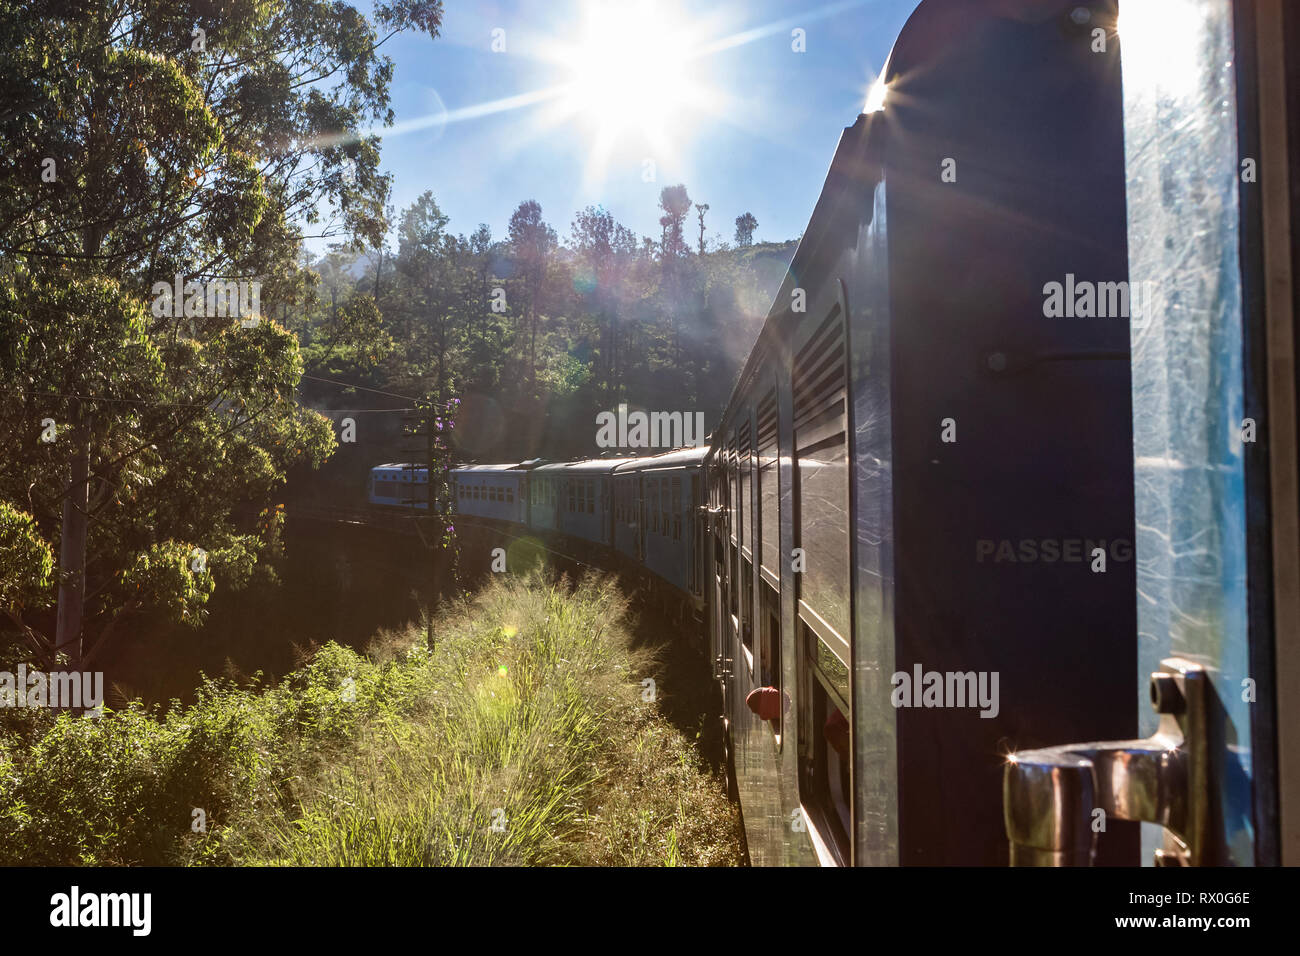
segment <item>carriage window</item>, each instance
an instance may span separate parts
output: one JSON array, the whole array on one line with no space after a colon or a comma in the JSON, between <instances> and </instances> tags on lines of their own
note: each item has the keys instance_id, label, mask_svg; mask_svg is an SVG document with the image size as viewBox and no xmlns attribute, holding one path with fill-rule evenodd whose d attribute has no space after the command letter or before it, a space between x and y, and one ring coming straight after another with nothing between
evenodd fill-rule
<instances>
[{"instance_id":1,"label":"carriage window","mask_svg":"<svg viewBox=\"0 0 1300 956\"><path fill-rule=\"evenodd\" d=\"M744 646L753 654L753 610L751 601L753 586L752 578L753 570L752 562L746 558L742 551L740 561L740 570L738 586L740 606L741 639Z\"/></svg>"},{"instance_id":2,"label":"carriage window","mask_svg":"<svg viewBox=\"0 0 1300 956\"><path fill-rule=\"evenodd\" d=\"M691 474L690 499L687 503L687 538L691 545L690 551L692 591L697 596L704 594L704 573L703 568L705 560L703 523L698 515L701 502L701 474Z\"/></svg>"},{"instance_id":3,"label":"carriage window","mask_svg":"<svg viewBox=\"0 0 1300 956\"><path fill-rule=\"evenodd\" d=\"M726 492L729 522L729 533L733 542L738 541L739 529L739 518L736 508L739 497L737 486L738 475L737 464L738 459L736 442L734 436L728 448L726 459Z\"/></svg>"},{"instance_id":4,"label":"carriage window","mask_svg":"<svg viewBox=\"0 0 1300 956\"><path fill-rule=\"evenodd\" d=\"M596 483L596 479L587 479L587 512L593 515L595 511Z\"/></svg>"},{"instance_id":5,"label":"carriage window","mask_svg":"<svg viewBox=\"0 0 1300 956\"><path fill-rule=\"evenodd\" d=\"M779 688L783 687L781 646L780 602L777 591L765 582L760 582L760 646L758 668L760 686ZM784 712L772 721L773 730L779 737L782 732Z\"/></svg>"},{"instance_id":6,"label":"carriage window","mask_svg":"<svg viewBox=\"0 0 1300 956\"><path fill-rule=\"evenodd\" d=\"M816 631L828 626L841 641L849 636L848 473L844 342L838 306L796 358L793 379L796 480L799 520L795 545L804 549L806 569L798 578L800 603L816 616L809 623Z\"/></svg>"},{"instance_id":7,"label":"carriage window","mask_svg":"<svg viewBox=\"0 0 1300 956\"><path fill-rule=\"evenodd\" d=\"M760 507L757 539L760 565L772 578L774 584L780 580L779 473L779 464L776 391L774 388L758 407L758 488Z\"/></svg>"},{"instance_id":8,"label":"carriage window","mask_svg":"<svg viewBox=\"0 0 1300 956\"><path fill-rule=\"evenodd\" d=\"M821 668L812 667L813 678L807 687L810 704L810 751L802 763L801 790L817 812L819 828L828 833L846 862L850 858L851 836L851 724L848 718L851 711L848 705L831 687L831 680ZM847 669L838 661L833 661L837 685L847 689ZM819 642L804 627L806 647L813 650Z\"/></svg>"},{"instance_id":9,"label":"carriage window","mask_svg":"<svg viewBox=\"0 0 1300 956\"><path fill-rule=\"evenodd\" d=\"M659 497L658 506L660 510L660 533L667 538L671 532L671 520L669 507L670 501L670 482L666 477L659 480Z\"/></svg>"},{"instance_id":10,"label":"carriage window","mask_svg":"<svg viewBox=\"0 0 1300 956\"><path fill-rule=\"evenodd\" d=\"M800 722L801 794L846 862L850 858L851 726L851 653L849 541L847 379L844 332L840 306L836 307L795 356L792 369L795 515L794 546L804 549L805 571L795 575L798 621L800 688L806 720Z\"/></svg>"},{"instance_id":11,"label":"carriage window","mask_svg":"<svg viewBox=\"0 0 1300 956\"><path fill-rule=\"evenodd\" d=\"M681 541L681 480L679 476L672 480L672 541Z\"/></svg>"}]
</instances>

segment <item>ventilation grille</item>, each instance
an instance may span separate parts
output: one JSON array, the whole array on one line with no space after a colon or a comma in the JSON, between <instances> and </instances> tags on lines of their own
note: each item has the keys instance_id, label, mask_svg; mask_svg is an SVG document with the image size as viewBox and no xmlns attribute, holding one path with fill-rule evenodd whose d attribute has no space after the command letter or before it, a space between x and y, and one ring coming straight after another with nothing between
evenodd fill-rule
<instances>
[{"instance_id":1,"label":"ventilation grille","mask_svg":"<svg viewBox=\"0 0 1300 956\"><path fill-rule=\"evenodd\" d=\"M777 402L776 391L772 390L760 403L758 409L758 419L757 444L760 452L765 452L771 447L777 445Z\"/></svg>"},{"instance_id":2,"label":"ventilation grille","mask_svg":"<svg viewBox=\"0 0 1300 956\"><path fill-rule=\"evenodd\" d=\"M793 422L797 447L804 448L843 433L846 404L846 371L845 338L840 307L837 303L822 324L795 357L792 378L793 404Z\"/></svg>"}]
</instances>

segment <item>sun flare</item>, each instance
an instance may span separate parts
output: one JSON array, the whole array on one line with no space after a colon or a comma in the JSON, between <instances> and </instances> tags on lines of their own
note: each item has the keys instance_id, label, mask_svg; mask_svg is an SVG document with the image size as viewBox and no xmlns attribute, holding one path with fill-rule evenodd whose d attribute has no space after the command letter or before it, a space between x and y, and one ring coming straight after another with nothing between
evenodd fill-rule
<instances>
[{"instance_id":1,"label":"sun flare","mask_svg":"<svg viewBox=\"0 0 1300 956\"><path fill-rule=\"evenodd\" d=\"M553 57L568 74L559 107L560 114L588 129L595 140L592 148L594 165L600 167L613 149L637 147L657 155L671 154L674 145L687 135L701 111L709 109L716 96L695 74L700 61L691 51L700 40L692 26L677 16L668 4L623 0L616 2L590 2L584 7L582 20L573 42L558 45Z\"/></svg>"}]
</instances>

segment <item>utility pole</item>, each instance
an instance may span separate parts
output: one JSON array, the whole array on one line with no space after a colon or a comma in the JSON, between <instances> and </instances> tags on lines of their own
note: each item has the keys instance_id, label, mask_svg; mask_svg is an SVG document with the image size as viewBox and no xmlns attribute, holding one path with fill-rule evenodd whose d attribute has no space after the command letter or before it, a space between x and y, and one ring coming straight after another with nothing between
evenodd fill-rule
<instances>
[{"instance_id":1,"label":"utility pole","mask_svg":"<svg viewBox=\"0 0 1300 956\"><path fill-rule=\"evenodd\" d=\"M416 402L413 412L407 415L403 425L403 437L409 440L402 450L408 462L404 467L411 472L410 483L415 484L422 469L426 480L425 494L420 496L414 486L405 497L417 535L429 558L428 578L429 598L426 635L427 646L432 650L434 645L433 611L448 582L458 588L458 546L452 522L455 504L450 485L450 447L443 434L451 429L450 411L457 402L443 403L428 398ZM421 504L426 514L420 516Z\"/></svg>"},{"instance_id":2,"label":"utility pole","mask_svg":"<svg viewBox=\"0 0 1300 956\"><path fill-rule=\"evenodd\" d=\"M432 523L436 512L437 495L435 489L434 405L431 401L426 402L424 428L426 439L427 512ZM426 544L429 552L430 564L430 576L429 581L432 598L435 602L440 596L440 583L438 569L438 551ZM435 642L434 635L433 612L431 607L427 619L426 646L432 652Z\"/></svg>"}]
</instances>

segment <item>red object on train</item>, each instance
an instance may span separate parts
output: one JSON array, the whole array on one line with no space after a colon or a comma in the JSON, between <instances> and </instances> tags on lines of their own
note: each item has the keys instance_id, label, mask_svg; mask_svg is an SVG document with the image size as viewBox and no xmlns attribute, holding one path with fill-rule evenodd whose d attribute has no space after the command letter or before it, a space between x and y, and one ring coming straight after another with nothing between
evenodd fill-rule
<instances>
[{"instance_id":1,"label":"red object on train","mask_svg":"<svg viewBox=\"0 0 1300 956\"><path fill-rule=\"evenodd\" d=\"M745 702L749 709L763 719L771 721L780 718L782 703L782 692L777 688L768 686L756 688L747 695Z\"/></svg>"}]
</instances>

